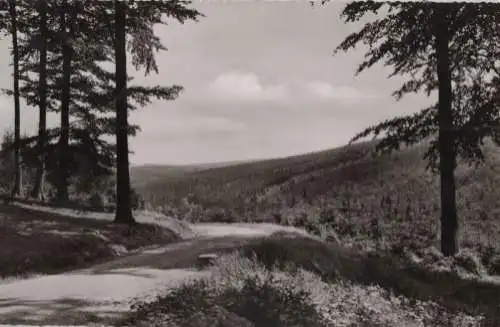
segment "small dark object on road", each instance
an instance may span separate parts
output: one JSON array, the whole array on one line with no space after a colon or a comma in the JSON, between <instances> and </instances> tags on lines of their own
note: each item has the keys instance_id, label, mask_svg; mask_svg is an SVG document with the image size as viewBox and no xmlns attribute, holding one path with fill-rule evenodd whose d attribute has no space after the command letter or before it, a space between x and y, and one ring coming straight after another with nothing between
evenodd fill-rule
<instances>
[{"instance_id":1,"label":"small dark object on road","mask_svg":"<svg viewBox=\"0 0 500 327\"><path fill-rule=\"evenodd\" d=\"M213 265L218 256L217 254L213 253L204 253L206 254L202 254L197 257L196 267L200 270L210 265Z\"/></svg>"}]
</instances>

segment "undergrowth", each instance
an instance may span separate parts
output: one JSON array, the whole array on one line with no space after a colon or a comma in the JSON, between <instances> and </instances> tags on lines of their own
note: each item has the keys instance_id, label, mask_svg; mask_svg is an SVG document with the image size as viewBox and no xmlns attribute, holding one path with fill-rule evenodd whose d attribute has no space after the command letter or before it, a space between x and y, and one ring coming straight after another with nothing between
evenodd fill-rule
<instances>
[{"instance_id":1,"label":"undergrowth","mask_svg":"<svg viewBox=\"0 0 500 327\"><path fill-rule=\"evenodd\" d=\"M348 281L326 282L318 275L303 269L293 271L266 267L256 258L247 258L238 253L221 256L211 269L211 276L205 279L188 283L160 297L155 302L135 305L128 317L116 324L120 326L160 326L171 327L176 326L203 327L213 326L236 327L268 326L275 327L310 326L314 327L339 326L364 326L368 327L389 326L479 326L484 317L468 315L460 311L452 312L434 302L413 300L401 296L397 296L377 286L363 286Z\"/></svg>"}]
</instances>

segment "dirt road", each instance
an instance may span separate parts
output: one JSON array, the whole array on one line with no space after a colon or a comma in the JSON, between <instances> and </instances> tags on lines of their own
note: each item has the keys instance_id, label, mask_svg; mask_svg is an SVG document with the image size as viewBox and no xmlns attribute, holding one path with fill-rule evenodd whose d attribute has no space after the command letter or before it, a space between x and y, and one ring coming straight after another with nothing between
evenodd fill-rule
<instances>
[{"instance_id":1,"label":"dirt road","mask_svg":"<svg viewBox=\"0 0 500 327\"><path fill-rule=\"evenodd\" d=\"M233 250L256 238L269 235L278 230L293 230L286 227L269 224L240 224L236 225L222 224L202 224L190 226L197 236L165 246L146 250L130 255L118 258L88 269L63 274L43 276L20 280L13 280L0 284L0 324L21 325L62 325L66 326L87 325L94 323L107 324L114 318L129 310L131 304L137 301L149 301L154 299L158 293L191 279L207 276L208 272L197 270L195 266L198 255L205 253Z\"/></svg>"}]
</instances>

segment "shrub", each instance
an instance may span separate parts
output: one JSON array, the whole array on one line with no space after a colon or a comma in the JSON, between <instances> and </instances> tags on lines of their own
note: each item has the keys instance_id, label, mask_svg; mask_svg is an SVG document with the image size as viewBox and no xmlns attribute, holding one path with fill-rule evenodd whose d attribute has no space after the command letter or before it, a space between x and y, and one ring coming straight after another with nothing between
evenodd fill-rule
<instances>
[{"instance_id":1,"label":"shrub","mask_svg":"<svg viewBox=\"0 0 500 327\"><path fill-rule=\"evenodd\" d=\"M218 209L220 210L212 210L212 211L208 213L208 219L210 222L229 223L234 223L238 221L238 220L235 215L231 212L227 210L223 209Z\"/></svg>"},{"instance_id":2,"label":"shrub","mask_svg":"<svg viewBox=\"0 0 500 327\"><path fill-rule=\"evenodd\" d=\"M88 206L92 209L93 209L97 211L101 211L104 207L104 200L102 195L94 192L88 199L87 202Z\"/></svg>"},{"instance_id":3,"label":"shrub","mask_svg":"<svg viewBox=\"0 0 500 327\"><path fill-rule=\"evenodd\" d=\"M258 327L263 326L280 327L310 326L314 327L333 326L343 327L354 326L376 327L423 326L479 326L482 322L482 316L472 316L459 312L451 312L433 302L424 302L394 295L377 286L365 286L347 282L326 283L317 275L300 269L292 273L273 268L269 270L256 260L243 257L234 252L218 258L210 271L211 275L205 279L188 283L161 296L153 303L137 305L125 320L119 322L119 326L175 327L179 326L200 327L218 326L231 327Z\"/></svg>"},{"instance_id":4,"label":"shrub","mask_svg":"<svg viewBox=\"0 0 500 327\"><path fill-rule=\"evenodd\" d=\"M497 255L497 256L492 257L490 260L487 269L488 267L488 273L492 275L500 275L500 256Z\"/></svg>"},{"instance_id":5,"label":"shrub","mask_svg":"<svg viewBox=\"0 0 500 327\"><path fill-rule=\"evenodd\" d=\"M131 208L134 210L143 209L144 207L144 200L142 196L135 191L135 189L131 188L130 190L130 194Z\"/></svg>"},{"instance_id":6,"label":"shrub","mask_svg":"<svg viewBox=\"0 0 500 327\"><path fill-rule=\"evenodd\" d=\"M342 258L345 254L344 250L334 243L327 245L312 239L301 236L293 238L287 238L285 242L278 232L268 237L246 245L241 250L241 254L247 258L254 259L260 264L270 270L277 268L289 271L295 271L299 268L315 273L323 278L327 280L335 280L341 276L341 269L347 269L347 267L343 262Z\"/></svg>"},{"instance_id":7,"label":"shrub","mask_svg":"<svg viewBox=\"0 0 500 327\"><path fill-rule=\"evenodd\" d=\"M241 289L233 288L229 288L222 294L222 298L225 302L225 306L230 310L252 322L257 326L274 326L278 327L293 326L326 326L317 312L308 293L303 290L296 290L290 285L281 285L273 279L273 275L270 275L262 280L258 277L247 277L243 282L243 286Z\"/></svg>"},{"instance_id":8,"label":"shrub","mask_svg":"<svg viewBox=\"0 0 500 327\"><path fill-rule=\"evenodd\" d=\"M222 326L227 327L243 327L264 326L281 327L298 326L327 327L316 310L308 292L295 290L292 285L283 285L271 275L263 278L258 275L233 277L240 278L241 286L224 284L218 284L201 280L186 284L159 298L155 302L148 304L140 304L133 306L133 312L123 321L119 322L119 326L128 326L169 327L179 326L202 327Z\"/></svg>"}]
</instances>

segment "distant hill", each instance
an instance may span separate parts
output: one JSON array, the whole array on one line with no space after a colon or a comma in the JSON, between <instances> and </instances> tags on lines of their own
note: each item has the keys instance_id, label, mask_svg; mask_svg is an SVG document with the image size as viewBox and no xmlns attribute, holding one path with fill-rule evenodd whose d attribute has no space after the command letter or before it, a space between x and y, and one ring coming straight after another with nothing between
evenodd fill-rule
<instances>
[{"instance_id":1,"label":"distant hill","mask_svg":"<svg viewBox=\"0 0 500 327\"><path fill-rule=\"evenodd\" d=\"M144 187L156 181L165 181L173 178L180 177L188 173L197 171L201 169L201 168L193 166L182 166L160 165L144 165L138 166L131 167L130 171L130 175L132 186L136 188L139 187Z\"/></svg>"},{"instance_id":2,"label":"distant hill","mask_svg":"<svg viewBox=\"0 0 500 327\"><path fill-rule=\"evenodd\" d=\"M277 194L277 187L283 191L291 187L295 190L304 183L309 184L306 177L324 173L334 170L337 177L337 172L352 166L355 162L371 160L371 152L375 143L363 143L323 151L288 157L250 162L234 163L223 164L218 166L208 165L176 166L145 166L132 168L131 173L134 187L145 197L146 201L155 207L160 206L178 206L187 201L193 204L198 204L206 208L231 208L241 206L248 201L262 204L264 198L269 199ZM324 191L314 188L311 192L306 191L306 198L313 198ZM303 197L302 191L296 196ZM375 160L382 162L383 157Z\"/></svg>"},{"instance_id":3,"label":"distant hill","mask_svg":"<svg viewBox=\"0 0 500 327\"><path fill-rule=\"evenodd\" d=\"M164 181L168 181L173 178L185 176L187 174L208 169L225 167L247 162L250 161L232 161L228 162L207 163L184 165L170 165L152 164L133 166L130 169L131 182L134 187L143 187L152 183L156 183Z\"/></svg>"},{"instance_id":4,"label":"distant hill","mask_svg":"<svg viewBox=\"0 0 500 327\"><path fill-rule=\"evenodd\" d=\"M355 235L372 233L374 220L389 238L412 237L432 238L436 233L439 216L439 184L437 176L426 170L426 162L422 159L427 146L423 144L404 149L391 155L372 156L375 143L369 142L319 152L284 158L237 164L222 167L160 168L142 170L140 180L135 176L135 185L138 191L151 206L182 219L197 221L279 221L283 223L300 224L309 221L327 221L342 229L341 233ZM485 148L487 159L485 165L476 168L460 163L457 171L458 207L462 228L467 231L461 239L475 243L481 237L483 243L498 243L500 236L500 150L488 144Z\"/></svg>"}]
</instances>

